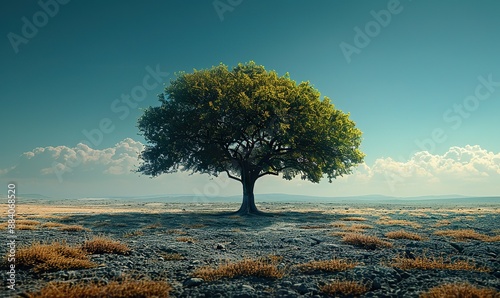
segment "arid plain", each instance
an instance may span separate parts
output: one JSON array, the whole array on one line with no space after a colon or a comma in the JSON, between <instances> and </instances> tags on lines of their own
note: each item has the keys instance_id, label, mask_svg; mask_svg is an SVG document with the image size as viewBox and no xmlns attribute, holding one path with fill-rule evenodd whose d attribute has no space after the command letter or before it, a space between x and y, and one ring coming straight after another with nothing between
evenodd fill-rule
<instances>
[{"instance_id":1,"label":"arid plain","mask_svg":"<svg viewBox=\"0 0 500 298\"><path fill-rule=\"evenodd\" d=\"M5 286L2 290L4 297L26 296L37 297L315 297L343 296L378 297L439 297L448 291L462 287L463 291L483 293L478 297L498 297L500 286L500 228L498 224L500 205L497 199L481 205L450 200L389 203L357 202L308 203L304 202L284 203L268 202L257 205L267 216L240 216L229 213L238 209L238 203L181 202L176 203L99 200L66 201L56 200L25 200L18 203L16 222L16 291L6 292L8 269L4 258L2 273ZM8 246L1 246L1 255L8 255ZM6 233L7 223L0 226Z\"/></svg>"}]
</instances>

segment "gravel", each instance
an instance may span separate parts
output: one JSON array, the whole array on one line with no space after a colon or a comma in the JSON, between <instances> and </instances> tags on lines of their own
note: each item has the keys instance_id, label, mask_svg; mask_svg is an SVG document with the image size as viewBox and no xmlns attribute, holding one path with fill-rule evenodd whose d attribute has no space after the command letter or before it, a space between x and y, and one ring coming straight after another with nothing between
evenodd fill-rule
<instances>
[{"instance_id":1,"label":"gravel","mask_svg":"<svg viewBox=\"0 0 500 298\"><path fill-rule=\"evenodd\" d=\"M443 206L439 208L426 206L351 205L327 204L294 204L264 203L259 206L273 216L244 217L221 215L221 211L236 209L235 204L155 204L149 209L147 204L143 204L144 212L73 214L59 220L35 218L41 222L56 221L68 224L81 224L90 231L68 232L43 228L17 231L17 246L26 246L33 242L65 241L71 245L79 245L96 235L105 235L127 244L133 250L129 255L101 254L90 255L90 259L100 265L96 268L80 270L66 270L37 274L29 270L17 270L16 275L16 294L35 292L51 281L105 281L119 280L128 275L167 281L172 286L171 297L327 297L320 290L321 286L336 280L353 280L367 285L369 290L359 297L416 297L433 286L451 282L468 282L474 285L500 289L500 242L489 242L474 240L459 242L450 237L433 235L435 231L449 229L473 229L488 236L498 235L498 205L476 207L474 213L464 206ZM223 279L209 282L193 275L193 271L204 266L214 267L229 261L265 257L270 255L282 256L282 260L276 265L287 272L283 278L275 279L247 276ZM424 255L453 260L467 260L481 267L489 267L489 272L439 270L404 270L390 266L396 256L416 257ZM341 236L330 235L343 229L333 223L342 223L348 226L361 222L341 221L346 216L357 216L367 218L363 223L374 227L363 232L393 243L392 247L369 250L344 243ZM356 267L345 271L304 273L294 266L313 260L327 260L334 258L341 258L359 263ZM428 237L422 241L385 238L385 233L402 229ZM411 221L420 224L421 228L379 224L383 216ZM2 269L3 288L0 293L4 297L16 297L6 290L7 270ZM436 223L443 219L450 220L453 224L437 227ZM166 260L165 255L179 254L183 258L176 260ZM192 241L179 241L178 237L188 237ZM2 246L0 253L6 255L6 247ZM143 233L135 235L129 233L139 230Z\"/></svg>"}]
</instances>

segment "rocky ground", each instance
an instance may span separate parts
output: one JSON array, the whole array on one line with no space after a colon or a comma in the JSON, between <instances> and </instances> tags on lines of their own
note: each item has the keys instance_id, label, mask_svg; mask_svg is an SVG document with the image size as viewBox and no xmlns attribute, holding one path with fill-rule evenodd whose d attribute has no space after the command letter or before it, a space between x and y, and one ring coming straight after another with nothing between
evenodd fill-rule
<instances>
[{"instance_id":1,"label":"rocky ground","mask_svg":"<svg viewBox=\"0 0 500 298\"><path fill-rule=\"evenodd\" d=\"M94 280L111 281L127 275L142 276L157 280L165 280L172 286L171 297L327 297L320 290L321 286L336 280L353 280L367 285L369 290L360 297L417 297L423 292L442 283L467 282L480 287L488 287L500 290L500 255L499 228L500 205L480 206L347 204L264 203L259 205L261 210L268 212L270 216L248 217L220 215L227 211L237 209L237 204L208 203L198 204L132 203L118 206L107 204L79 213L72 209L65 212L58 209L55 215L37 214L36 207L18 215L20 219L40 221L32 230L17 230L17 247L22 247L34 242L64 241L72 245L78 245L95 235L105 235L127 244L131 249L130 255L104 254L91 255L90 259L100 266L90 269L35 273L30 270L16 271L16 294L6 289L7 271L2 269L4 286L0 291L6 298L37 291L50 281ZM216 267L221 264L246 258L255 259L272 255L280 257L276 266L286 274L277 279L246 276L207 281L193 275L196 269L205 266ZM430 269L401 269L393 266L396 256L413 258L423 255L442 259L449 263L465 260L479 268L488 268L487 272L466 270ZM327 260L336 258L356 262L356 267L342 271L332 272L315 271L303 272L296 266L314 260ZM374 236L391 243L391 247L359 247L344 242L342 236L348 232L356 232ZM435 233L440 231L468 229L489 237L490 241L473 239L461 240ZM385 233L402 229L421 235L424 240L389 239ZM87 231L64 232L59 229L41 227L46 222L82 225ZM0 253L5 256L7 249L3 244ZM167 260L172 255L178 256L180 260Z\"/></svg>"}]
</instances>

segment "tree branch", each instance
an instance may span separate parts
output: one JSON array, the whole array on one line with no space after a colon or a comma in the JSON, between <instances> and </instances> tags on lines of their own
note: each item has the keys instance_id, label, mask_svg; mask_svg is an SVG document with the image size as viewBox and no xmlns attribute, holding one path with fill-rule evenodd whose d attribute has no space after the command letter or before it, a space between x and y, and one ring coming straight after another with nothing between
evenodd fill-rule
<instances>
[{"instance_id":1,"label":"tree branch","mask_svg":"<svg viewBox=\"0 0 500 298\"><path fill-rule=\"evenodd\" d=\"M277 176L280 174L276 172L267 171L267 172L262 173L257 176L257 178L259 178L266 175L273 175Z\"/></svg>"},{"instance_id":2,"label":"tree branch","mask_svg":"<svg viewBox=\"0 0 500 298\"><path fill-rule=\"evenodd\" d=\"M242 181L241 179L231 175L227 169L225 170L229 178L233 179L237 181L242 182Z\"/></svg>"}]
</instances>

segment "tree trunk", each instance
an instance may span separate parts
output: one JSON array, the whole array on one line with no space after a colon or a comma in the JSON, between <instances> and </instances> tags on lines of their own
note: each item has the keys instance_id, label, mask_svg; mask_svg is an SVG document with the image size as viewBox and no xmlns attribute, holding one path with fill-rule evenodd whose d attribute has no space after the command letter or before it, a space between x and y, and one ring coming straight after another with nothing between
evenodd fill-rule
<instances>
[{"instance_id":1,"label":"tree trunk","mask_svg":"<svg viewBox=\"0 0 500 298\"><path fill-rule=\"evenodd\" d=\"M254 193L254 187L256 180L250 173L244 173L241 180L243 188L243 199L242 204L240 208L236 213L240 215L256 215L261 213L257 208L255 204Z\"/></svg>"}]
</instances>

